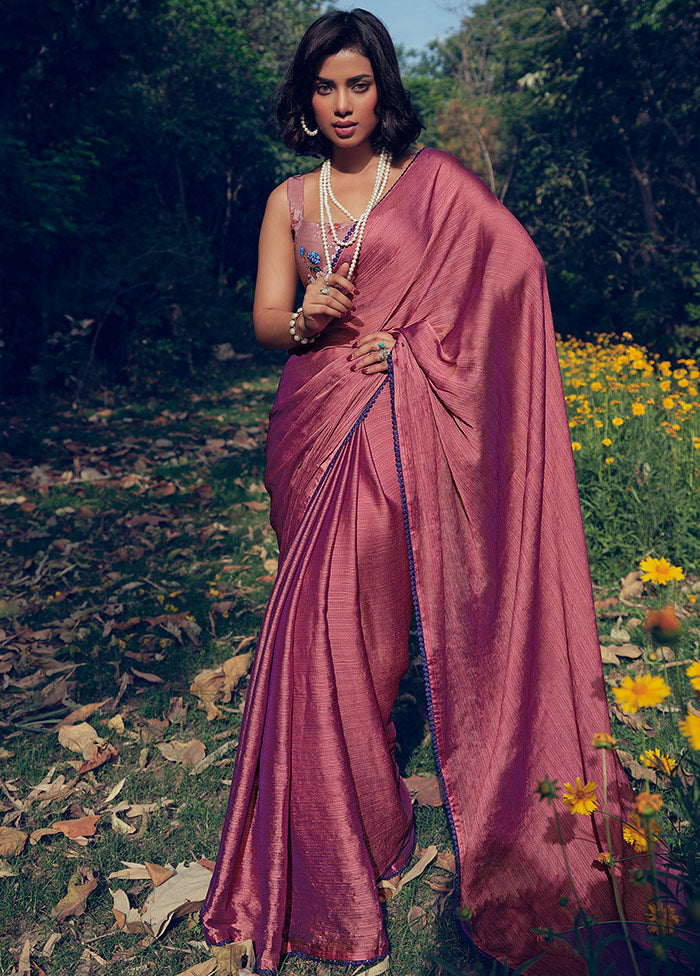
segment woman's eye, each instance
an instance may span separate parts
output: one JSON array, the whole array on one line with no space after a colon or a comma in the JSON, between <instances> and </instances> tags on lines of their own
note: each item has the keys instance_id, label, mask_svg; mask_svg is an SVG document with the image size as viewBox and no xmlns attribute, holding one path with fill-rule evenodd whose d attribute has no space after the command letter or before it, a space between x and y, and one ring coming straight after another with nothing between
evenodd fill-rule
<instances>
[{"instance_id":1,"label":"woman's eye","mask_svg":"<svg viewBox=\"0 0 700 976\"><path fill-rule=\"evenodd\" d=\"M329 86L323 85L317 85L315 89L316 92L320 94L325 94L329 92L330 90Z\"/></svg>"},{"instance_id":2,"label":"woman's eye","mask_svg":"<svg viewBox=\"0 0 700 976\"><path fill-rule=\"evenodd\" d=\"M361 93L367 91L369 87L369 85L365 83L354 86L354 90Z\"/></svg>"}]
</instances>

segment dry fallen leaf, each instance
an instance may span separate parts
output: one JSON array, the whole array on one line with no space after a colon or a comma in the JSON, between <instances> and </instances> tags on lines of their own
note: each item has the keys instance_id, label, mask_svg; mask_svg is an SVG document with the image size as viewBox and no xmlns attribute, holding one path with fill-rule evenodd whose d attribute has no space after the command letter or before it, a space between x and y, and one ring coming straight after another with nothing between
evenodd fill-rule
<instances>
[{"instance_id":1,"label":"dry fallen leaf","mask_svg":"<svg viewBox=\"0 0 700 976\"><path fill-rule=\"evenodd\" d=\"M428 920L425 910L419 906L415 905L409 909L407 918L410 930L416 935L420 930L426 926Z\"/></svg>"},{"instance_id":2,"label":"dry fallen leaf","mask_svg":"<svg viewBox=\"0 0 700 976\"><path fill-rule=\"evenodd\" d=\"M151 862L146 861L145 866L147 870L154 887L158 887L170 878L176 873L173 868L160 866Z\"/></svg>"},{"instance_id":3,"label":"dry fallen leaf","mask_svg":"<svg viewBox=\"0 0 700 976\"><path fill-rule=\"evenodd\" d=\"M631 753L618 749L616 752L622 764L635 779L642 780L648 779L650 783L656 784L658 780L656 773L653 769L645 766L635 758Z\"/></svg>"},{"instance_id":4,"label":"dry fallen leaf","mask_svg":"<svg viewBox=\"0 0 700 976\"><path fill-rule=\"evenodd\" d=\"M57 724L57 728L73 725L76 723L83 722L92 714L107 703L110 699L109 698L99 702L91 703L83 705L71 712L66 716Z\"/></svg>"},{"instance_id":5,"label":"dry fallen leaf","mask_svg":"<svg viewBox=\"0 0 700 976\"><path fill-rule=\"evenodd\" d=\"M433 866L449 871L454 874L456 870L455 854L451 851L445 851L443 852L439 852Z\"/></svg>"},{"instance_id":6,"label":"dry fallen leaf","mask_svg":"<svg viewBox=\"0 0 700 976\"><path fill-rule=\"evenodd\" d=\"M255 965L255 957L252 939L221 946L211 946L210 950L217 964L216 976L235 976L239 973L252 973Z\"/></svg>"},{"instance_id":7,"label":"dry fallen leaf","mask_svg":"<svg viewBox=\"0 0 700 976\"><path fill-rule=\"evenodd\" d=\"M115 924L117 928L134 933L139 933L148 931L141 919L140 914L137 909L131 906L128 895L124 890L120 889L115 890L109 889L113 897L113 901L112 912L115 917Z\"/></svg>"},{"instance_id":8,"label":"dry fallen leaf","mask_svg":"<svg viewBox=\"0 0 700 976\"><path fill-rule=\"evenodd\" d=\"M166 760L187 765L194 765L205 757L206 753L206 747L201 741L195 738L188 742L184 742L177 740L171 740L167 742L160 742L155 744L160 753Z\"/></svg>"},{"instance_id":9,"label":"dry fallen leaf","mask_svg":"<svg viewBox=\"0 0 700 976\"><path fill-rule=\"evenodd\" d=\"M642 574L641 570L634 570L621 579L621 588L619 594L619 600L625 600L634 599L640 597L643 591L643 583L641 579Z\"/></svg>"},{"instance_id":10,"label":"dry fallen leaf","mask_svg":"<svg viewBox=\"0 0 700 976\"><path fill-rule=\"evenodd\" d=\"M615 652L615 645L604 645L600 644L602 664L618 665L620 663L617 655Z\"/></svg>"},{"instance_id":11,"label":"dry fallen leaf","mask_svg":"<svg viewBox=\"0 0 700 976\"><path fill-rule=\"evenodd\" d=\"M58 739L60 744L77 753L82 753L84 760L90 760L96 754L98 747L104 745L105 741L89 723L83 722L78 724L60 727L58 731Z\"/></svg>"},{"instance_id":12,"label":"dry fallen leaf","mask_svg":"<svg viewBox=\"0 0 700 976\"><path fill-rule=\"evenodd\" d=\"M50 912L50 916L62 921L72 915L81 915L85 910L87 899L90 894L97 887L98 881L94 876L91 869L82 869L88 880L81 884L77 874L72 877L68 884L67 893Z\"/></svg>"},{"instance_id":13,"label":"dry fallen leaf","mask_svg":"<svg viewBox=\"0 0 700 976\"><path fill-rule=\"evenodd\" d=\"M8 857L22 852L28 838L28 834L20 829L6 826L0 826L0 857Z\"/></svg>"},{"instance_id":14,"label":"dry fallen leaf","mask_svg":"<svg viewBox=\"0 0 700 976\"><path fill-rule=\"evenodd\" d=\"M79 818L55 822L50 826L54 830L63 833L66 837L73 838L92 836L96 833L96 825L100 818L99 814L94 816L87 816Z\"/></svg>"},{"instance_id":15,"label":"dry fallen leaf","mask_svg":"<svg viewBox=\"0 0 700 976\"><path fill-rule=\"evenodd\" d=\"M197 862L186 864L182 861L177 867L174 875L150 893L143 907L141 914L142 920L158 939L173 919L198 911L204 901L212 877L211 872Z\"/></svg>"},{"instance_id":16,"label":"dry fallen leaf","mask_svg":"<svg viewBox=\"0 0 700 976\"><path fill-rule=\"evenodd\" d=\"M211 958L187 968L186 970L180 972L175 976L213 976L217 971L217 962L215 958Z\"/></svg>"},{"instance_id":17,"label":"dry fallen leaf","mask_svg":"<svg viewBox=\"0 0 700 976\"><path fill-rule=\"evenodd\" d=\"M436 775L415 774L404 780L414 802L421 806L441 806L443 802L438 779Z\"/></svg>"}]
</instances>

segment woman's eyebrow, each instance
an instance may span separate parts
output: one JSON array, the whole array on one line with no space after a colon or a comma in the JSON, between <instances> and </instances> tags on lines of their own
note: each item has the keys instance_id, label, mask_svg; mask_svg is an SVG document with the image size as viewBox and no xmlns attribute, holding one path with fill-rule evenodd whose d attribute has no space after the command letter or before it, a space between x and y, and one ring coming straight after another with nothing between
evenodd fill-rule
<instances>
[{"instance_id":1,"label":"woman's eyebrow","mask_svg":"<svg viewBox=\"0 0 700 976\"><path fill-rule=\"evenodd\" d=\"M353 84L359 81L366 79L372 80L373 76L367 73L364 73L347 79L347 84ZM315 82L331 85L336 83L331 79L324 78L321 76L316 76Z\"/></svg>"}]
</instances>

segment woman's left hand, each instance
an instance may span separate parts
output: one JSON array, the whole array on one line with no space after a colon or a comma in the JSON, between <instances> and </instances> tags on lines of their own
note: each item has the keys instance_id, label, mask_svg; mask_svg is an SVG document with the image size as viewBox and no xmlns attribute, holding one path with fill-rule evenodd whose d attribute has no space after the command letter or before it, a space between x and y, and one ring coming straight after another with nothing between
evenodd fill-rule
<instances>
[{"instance_id":1,"label":"woman's left hand","mask_svg":"<svg viewBox=\"0 0 700 976\"><path fill-rule=\"evenodd\" d=\"M367 374L381 372L388 372L386 358L395 345L395 340L392 335L386 332L377 332L361 337L353 347L349 359L351 363L350 370L356 370L360 369Z\"/></svg>"}]
</instances>

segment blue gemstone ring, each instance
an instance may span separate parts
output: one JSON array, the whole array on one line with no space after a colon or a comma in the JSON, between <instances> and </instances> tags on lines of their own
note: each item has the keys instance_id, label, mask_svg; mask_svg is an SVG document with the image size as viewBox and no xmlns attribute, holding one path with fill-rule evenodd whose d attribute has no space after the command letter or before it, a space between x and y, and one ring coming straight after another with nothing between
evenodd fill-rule
<instances>
[{"instance_id":1,"label":"blue gemstone ring","mask_svg":"<svg viewBox=\"0 0 700 976\"><path fill-rule=\"evenodd\" d=\"M386 345L383 341L379 343L379 347L380 349L384 349Z\"/></svg>"}]
</instances>

